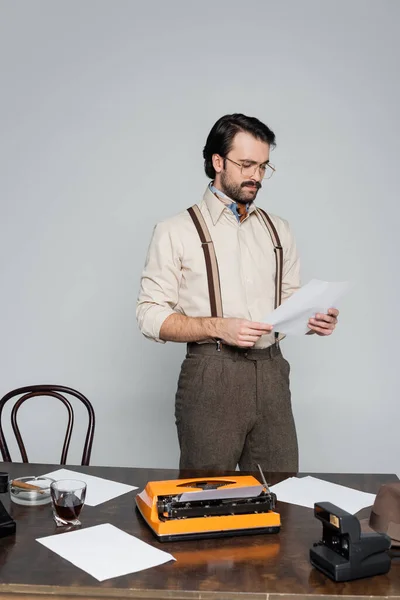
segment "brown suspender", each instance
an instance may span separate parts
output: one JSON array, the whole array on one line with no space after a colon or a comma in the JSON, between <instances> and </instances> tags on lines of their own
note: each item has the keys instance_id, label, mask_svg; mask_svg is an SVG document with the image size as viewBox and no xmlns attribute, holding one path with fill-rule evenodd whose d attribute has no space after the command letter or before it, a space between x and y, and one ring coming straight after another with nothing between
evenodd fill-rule
<instances>
[{"instance_id":1,"label":"brown suspender","mask_svg":"<svg viewBox=\"0 0 400 600\"><path fill-rule=\"evenodd\" d=\"M193 221L200 238L205 258L209 292L211 312L211 317L223 317L223 312L219 273L217 259L213 242L206 223L198 205L195 205L187 209ZM281 304L282 298L283 249L281 245L278 233L271 219L264 210L257 208L256 210L259 217L266 227L271 237L274 247L276 265L275 288L275 309ZM276 338L280 335L276 333Z\"/></svg>"},{"instance_id":2,"label":"brown suspender","mask_svg":"<svg viewBox=\"0 0 400 600\"><path fill-rule=\"evenodd\" d=\"M282 289L283 267L283 250L278 233L269 215L261 208L256 208L257 212L267 228L270 234L274 247L276 264L275 285L275 299L274 308L276 309L282 303Z\"/></svg>"},{"instance_id":3,"label":"brown suspender","mask_svg":"<svg viewBox=\"0 0 400 600\"><path fill-rule=\"evenodd\" d=\"M199 235L204 253L206 266L209 292L211 312L211 317L223 317L222 301L218 265L214 245L204 218L197 204L187 209L193 221Z\"/></svg>"}]
</instances>

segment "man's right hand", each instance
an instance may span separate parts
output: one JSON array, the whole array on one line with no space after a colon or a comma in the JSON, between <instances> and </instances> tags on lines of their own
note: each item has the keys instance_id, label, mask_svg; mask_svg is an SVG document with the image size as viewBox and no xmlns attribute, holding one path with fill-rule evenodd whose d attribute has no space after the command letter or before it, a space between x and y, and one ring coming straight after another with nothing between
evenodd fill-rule
<instances>
[{"instance_id":1,"label":"man's right hand","mask_svg":"<svg viewBox=\"0 0 400 600\"><path fill-rule=\"evenodd\" d=\"M261 336L272 332L274 326L264 323L254 322L243 319L235 318L222 318L218 320L217 329L217 337L227 344L240 347L253 347L255 343L259 340Z\"/></svg>"}]
</instances>

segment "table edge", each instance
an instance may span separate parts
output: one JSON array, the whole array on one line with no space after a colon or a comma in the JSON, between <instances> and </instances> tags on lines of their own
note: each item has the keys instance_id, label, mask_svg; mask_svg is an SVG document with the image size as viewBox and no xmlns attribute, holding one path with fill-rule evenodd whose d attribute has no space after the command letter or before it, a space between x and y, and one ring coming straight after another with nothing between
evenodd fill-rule
<instances>
[{"instance_id":1,"label":"table edge","mask_svg":"<svg viewBox=\"0 0 400 600\"><path fill-rule=\"evenodd\" d=\"M135 599L150 600L270 600L353 600L385 600L389 598L393 600L400 600L400 595L366 595L306 593L266 593L257 592L253 593L225 591L192 591L155 589L151 590L111 588L60 586L5 584L0 584L0 600L34 600L39 597L48 596L62 600L68 600L74 597L84 597L90 600Z\"/></svg>"}]
</instances>

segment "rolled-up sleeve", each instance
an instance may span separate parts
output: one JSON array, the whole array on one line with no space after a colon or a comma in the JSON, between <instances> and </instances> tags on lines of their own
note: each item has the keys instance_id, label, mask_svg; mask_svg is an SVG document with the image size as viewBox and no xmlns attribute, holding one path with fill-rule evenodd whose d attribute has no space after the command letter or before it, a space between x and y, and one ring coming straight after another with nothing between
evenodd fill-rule
<instances>
[{"instance_id":1,"label":"rolled-up sleeve","mask_svg":"<svg viewBox=\"0 0 400 600\"><path fill-rule=\"evenodd\" d=\"M179 289L181 278L181 262L182 250L179 236L173 233L173 229L167 221L159 224L155 227L148 251L144 269L142 274L136 310L136 316L139 327L144 336L158 342L165 343L160 337L160 329L166 318L175 312L175 308L179 299Z\"/></svg>"}]
</instances>

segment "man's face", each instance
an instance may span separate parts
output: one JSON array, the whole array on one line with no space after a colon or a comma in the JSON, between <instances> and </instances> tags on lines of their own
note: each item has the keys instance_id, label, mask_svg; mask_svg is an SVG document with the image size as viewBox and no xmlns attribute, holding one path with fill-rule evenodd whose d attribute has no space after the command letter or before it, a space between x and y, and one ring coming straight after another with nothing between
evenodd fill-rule
<instances>
[{"instance_id":1,"label":"man's face","mask_svg":"<svg viewBox=\"0 0 400 600\"><path fill-rule=\"evenodd\" d=\"M246 204L254 201L261 186L261 182L263 177L262 166L260 171L259 165L265 165L269 160L269 154L270 148L268 144L255 138L250 133L240 132L234 137L232 148L224 159L214 154L213 162L216 173L214 184L219 189L236 202Z\"/></svg>"}]
</instances>

